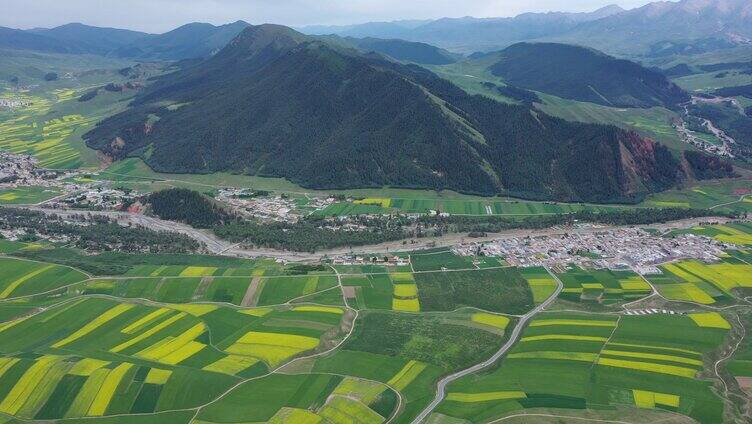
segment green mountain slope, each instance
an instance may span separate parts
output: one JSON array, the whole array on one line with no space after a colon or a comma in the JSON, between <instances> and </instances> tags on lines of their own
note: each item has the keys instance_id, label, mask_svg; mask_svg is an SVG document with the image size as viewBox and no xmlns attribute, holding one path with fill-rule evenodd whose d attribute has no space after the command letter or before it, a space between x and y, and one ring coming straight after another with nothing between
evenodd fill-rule
<instances>
[{"instance_id":1,"label":"green mountain slope","mask_svg":"<svg viewBox=\"0 0 752 424\"><path fill-rule=\"evenodd\" d=\"M428 44L416 42L412 42L396 39L360 38L347 37L345 40L363 51L373 51L387 55L397 60L421 64L434 65L442 65L455 63L460 56L434 46Z\"/></svg>"},{"instance_id":2,"label":"green mountain slope","mask_svg":"<svg viewBox=\"0 0 752 424\"><path fill-rule=\"evenodd\" d=\"M638 64L630 61L617 59L589 48L555 43L518 43L498 53L499 60L490 67L491 72L515 86L548 93L564 98L617 107L642 107L663 106L670 107L682 102L689 100L689 96L659 72L645 68Z\"/></svg>"},{"instance_id":3,"label":"green mountain slope","mask_svg":"<svg viewBox=\"0 0 752 424\"><path fill-rule=\"evenodd\" d=\"M199 64L164 77L138 98L129 110L108 119L85 136L89 145L117 159L138 154L158 172L204 173L227 170L258 175L284 177L310 188L339 188L392 186L446 189L489 195L503 193L533 198L592 201L631 201L653 191L669 188L684 177L682 168L665 147L615 127L566 122L522 106L505 105L481 96L472 96L421 67L402 65L316 41L284 27L266 25L248 28L217 55Z\"/></svg>"},{"instance_id":4,"label":"green mountain slope","mask_svg":"<svg viewBox=\"0 0 752 424\"><path fill-rule=\"evenodd\" d=\"M230 24L218 26L206 23L190 23L163 34L146 36L120 47L110 53L110 55L123 58L129 58L143 60L177 60L207 57L223 48L227 43L233 39L249 25L241 20Z\"/></svg>"}]
</instances>

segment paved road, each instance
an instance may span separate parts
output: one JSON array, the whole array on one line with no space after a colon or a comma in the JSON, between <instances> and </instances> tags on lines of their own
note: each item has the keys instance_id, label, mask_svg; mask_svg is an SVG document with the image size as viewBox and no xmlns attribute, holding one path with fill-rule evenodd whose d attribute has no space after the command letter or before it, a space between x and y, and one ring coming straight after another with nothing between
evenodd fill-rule
<instances>
[{"instance_id":1,"label":"paved road","mask_svg":"<svg viewBox=\"0 0 752 424\"><path fill-rule=\"evenodd\" d=\"M563 288L563 284L554 274L548 271L557 282L556 291L545 301L525 315L520 318L519 322L515 326L508 340L493 356L486 360L471 367L445 377L439 381L434 400L413 420L412 424L419 424L425 421L445 397L447 385L456 380L465 376L475 373L492 365L502 357L516 342L522 331L530 320L537 314L554 302Z\"/></svg>"}]
</instances>

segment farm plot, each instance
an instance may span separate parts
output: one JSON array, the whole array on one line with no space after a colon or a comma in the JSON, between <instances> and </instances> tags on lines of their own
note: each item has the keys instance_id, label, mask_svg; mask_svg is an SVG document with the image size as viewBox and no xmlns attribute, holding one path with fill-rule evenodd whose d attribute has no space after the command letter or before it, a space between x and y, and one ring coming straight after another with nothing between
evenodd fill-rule
<instances>
[{"instance_id":1,"label":"farm plot","mask_svg":"<svg viewBox=\"0 0 752 424\"><path fill-rule=\"evenodd\" d=\"M574 410L599 409L623 406L674 411L694 418L703 423L719 423L723 421L723 403L711 389L712 383L695 377L704 367L705 355L720 347L726 335L725 319L718 314L625 316L598 314L542 313L528 327L519 342L502 361L500 366L484 373L463 378L450 385L446 399L436 411L442 414L475 422L505 416L528 408L558 408Z\"/></svg>"},{"instance_id":2,"label":"farm plot","mask_svg":"<svg viewBox=\"0 0 752 424\"><path fill-rule=\"evenodd\" d=\"M736 379L740 387L748 394L752 396L752 338L748 337L742 341L742 343L736 353L728 364L727 369ZM745 328L749 328L752 323L752 319L747 315L745 324Z\"/></svg>"},{"instance_id":3,"label":"farm plot","mask_svg":"<svg viewBox=\"0 0 752 424\"><path fill-rule=\"evenodd\" d=\"M519 270L514 268L501 268L464 271L438 272L422 272L413 274L416 283L421 311L451 311L464 306L474 307L488 311L515 314L524 313L533 308L534 304L533 293L527 280L521 275Z\"/></svg>"},{"instance_id":4,"label":"farm plot","mask_svg":"<svg viewBox=\"0 0 752 424\"><path fill-rule=\"evenodd\" d=\"M0 190L0 204L23 205L31 205L40 203L48 200L60 195L62 193L54 188L30 186L26 186L4 190Z\"/></svg>"},{"instance_id":5,"label":"farm plot","mask_svg":"<svg viewBox=\"0 0 752 424\"><path fill-rule=\"evenodd\" d=\"M302 305L286 310L274 310L266 308L239 311L238 314L247 315L250 320L236 331L227 334L217 333L214 342L217 347L231 356L240 357L251 361L262 362L271 368L275 368L292 358L315 349L322 345L322 340L328 342L339 337L337 328L345 312L342 308L324 306ZM209 323L214 318L209 314L204 317ZM238 318L224 316L224 320ZM213 334L215 328L210 324Z\"/></svg>"},{"instance_id":6,"label":"farm plot","mask_svg":"<svg viewBox=\"0 0 752 424\"><path fill-rule=\"evenodd\" d=\"M420 304L418 296L418 289L412 274L405 272L395 272L390 274L393 285L392 309L396 311L413 312L420 312Z\"/></svg>"},{"instance_id":7,"label":"farm plot","mask_svg":"<svg viewBox=\"0 0 752 424\"><path fill-rule=\"evenodd\" d=\"M651 285L639 275L631 271L623 271L583 269L571 264L566 272L558 274L558 278L563 282L564 288L560 296L563 299L579 302L593 302L607 305L627 301L632 301L650 295L652 291Z\"/></svg>"},{"instance_id":8,"label":"farm plot","mask_svg":"<svg viewBox=\"0 0 752 424\"><path fill-rule=\"evenodd\" d=\"M56 169L73 169L84 165L81 155L81 148L72 144L70 140L76 133L80 133L83 129L88 128L96 122L97 117L85 117L79 114L69 114L46 120L41 119L35 116L24 116L0 123L0 149L19 154L30 154L37 158L41 167Z\"/></svg>"},{"instance_id":9,"label":"farm plot","mask_svg":"<svg viewBox=\"0 0 752 424\"><path fill-rule=\"evenodd\" d=\"M321 344L340 337L338 326L345 312L342 308L312 305L302 305L274 310L270 308L240 309L223 308L213 305L192 304L151 307L96 298L81 298L56 307L32 317L0 324L0 353L23 352L45 347L56 353L74 353L105 358L131 358L135 362L145 362L170 366L177 365L221 373L236 374L264 372L266 365L274 367L301 353L315 349Z\"/></svg>"},{"instance_id":10,"label":"farm plot","mask_svg":"<svg viewBox=\"0 0 752 424\"><path fill-rule=\"evenodd\" d=\"M281 304L285 303L297 298L310 295L314 293L333 288L337 285L337 279L333 276L303 275L298 276L272 277L261 279L259 283L260 287L257 289L259 294L256 305L261 306Z\"/></svg>"},{"instance_id":11,"label":"farm plot","mask_svg":"<svg viewBox=\"0 0 752 424\"><path fill-rule=\"evenodd\" d=\"M705 304L728 303L733 299L736 292L747 291L752 288L752 281L749 277L752 273L752 266L734 257L724 258L720 263L708 264L697 261L682 261L661 266L662 274L646 276L655 286L658 291L667 299Z\"/></svg>"},{"instance_id":12,"label":"farm plot","mask_svg":"<svg viewBox=\"0 0 752 424\"><path fill-rule=\"evenodd\" d=\"M326 208L315 211L313 215L328 217L363 215L381 215L388 214L392 211L388 206L384 207L380 204L372 203L359 203L356 201L352 203L342 202L344 203L335 203L327 206ZM387 204L389 199L385 199Z\"/></svg>"},{"instance_id":13,"label":"farm plot","mask_svg":"<svg viewBox=\"0 0 752 424\"><path fill-rule=\"evenodd\" d=\"M531 267L527 268L520 268L519 271L529 284L533 296L533 300L536 305L540 304L550 297L555 292L557 285L557 283L551 275L547 272L545 268L539 267Z\"/></svg>"},{"instance_id":14,"label":"farm plot","mask_svg":"<svg viewBox=\"0 0 752 424\"><path fill-rule=\"evenodd\" d=\"M0 299L4 299L46 292L61 287L85 280L87 276L80 272L67 267L36 262L5 258L0 258Z\"/></svg>"},{"instance_id":15,"label":"farm plot","mask_svg":"<svg viewBox=\"0 0 752 424\"><path fill-rule=\"evenodd\" d=\"M389 310L393 308L395 299L393 282L386 270L382 268L372 270L378 272L373 274L348 275L342 277L342 284L346 289L346 293L354 294L355 300L355 305L360 309L367 309ZM412 276L408 271L406 274L412 278ZM400 276L396 278L404 278Z\"/></svg>"},{"instance_id":16,"label":"farm plot","mask_svg":"<svg viewBox=\"0 0 752 424\"><path fill-rule=\"evenodd\" d=\"M670 236L687 233L706 236L722 242L744 246L748 246L752 245L752 224L746 223L738 222L736 223L730 223L722 225L704 226L696 227L686 230L679 230L671 232Z\"/></svg>"},{"instance_id":17,"label":"farm plot","mask_svg":"<svg viewBox=\"0 0 752 424\"><path fill-rule=\"evenodd\" d=\"M275 374L263 378L247 382L218 402L204 409L198 418L207 422L221 422L318 423L322 422L375 424L384 422L393 414L397 404L397 397L393 390L382 383L359 379L324 374L286 375Z\"/></svg>"},{"instance_id":18,"label":"farm plot","mask_svg":"<svg viewBox=\"0 0 752 424\"><path fill-rule=\"evenodd\" d=\"M193 407L207 401L229 387L234 382L232 378L218 374L192 370L158 368L126 362L117 362L72 356L44 355L35 358L3 357L0 361L0 412L24 418L42 420L83 417L94 417L120 414L157 412L163 410ZM202 384L200 390L191 387L200 380Z\"/></svg>"},{"instance_id":19,"label":"farm plot","mask_svg":"<svg viewBox=\"0 0 752 424\"><path fill-rule=\"evenodd\" d=\"M447 317L367 311L358 319L354 333L346 342L342 349L316 361L312 372L334 373L383 382L399 392L405 403L405 411L400 417L400 422L407 422L433 398L435 381L443 374L466 367L491 355L503 341L503 328L510 323L502 316L480 313L451 314Z\"/></svg>"},{"instance_id":20,"label":"farm plot","mask_svg":"<svg viewBox=\"0 0 752 424\"><path fill-rule=\"evenodd\" d=\"M68 88L52 90L36 95L13 93L13 97L22 96L30 105L10 112L7 119L0 121L0 149L22 154L28 154L37 158L41 167L54 169L97 168L98 159L94 151L87 148L81 137L83 133L104 117L117 111L124 106L131 94L104 92L93 101L84 103L77 101L78 97L93 87L82 87L74 89Z\"/></svg>"},{"instance_id":21,"label":"farm plot","mask_svg":"<svg viewBox=\"0 0 752 424\"><path fill-rule=\"evenodd\" d=\"M213 302L233 304L239 306L257 306L281 304L322 291L336 287L336 278L332 276L305 275L282 277L227 277L223 276L213 277L144 277L122 278L115 280L97 280L88 282L84 287L84 294L108 294L120 297L146 299L168 303ZM178 270L169 271L168 267L160 272L173 273ZM341 299L341 295L336 290L335 295Z\"/></svg>"},{"instance_id":22,"label":"farm plot","mask_svg":"<svg viewBox=\"0 0 752 424\"><path fill-rule=\"evenodd\" d=\"M606 211L613 210L613 207L604 207L600 206L549 202L537 202L514 200L484 199L470 199L464 200L452 199L391 198L390 206L405 213L424 214L433 211L455 215L481 216L486 215L505 215L516 216L539 215L569 213L587 210L596 211Z\"/></svg>"},{"instance_id":23,"label":"farm plot","mask_svg":"<svg viewBox=\"0 0 752 424\"><path fill-rule=\"evenodd\" d=\"M452 270L475 269L471 257L458 256L447 250L438 250L440 251L416 252L411 252L410 258L414 271L429 271Z\"/></svg>"}]
</instances>

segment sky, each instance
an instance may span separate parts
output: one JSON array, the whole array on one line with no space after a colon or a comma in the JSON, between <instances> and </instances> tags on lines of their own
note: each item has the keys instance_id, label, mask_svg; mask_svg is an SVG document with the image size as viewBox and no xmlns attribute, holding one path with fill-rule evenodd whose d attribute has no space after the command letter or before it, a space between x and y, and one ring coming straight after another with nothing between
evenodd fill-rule
<instances>
[{"instance_id":1,"label":"sky","mask_svg":"<svg viewBox=\"0 0 752 424\"><path fill-rule=\"evenodd\" d=\"M155 33L161 33L190 22L206 22L218 24L244 20L252 24L275 23L292 26L353 24L374 21L386 21L404 19L428 19L469 16L482 17L506 17L528 12L565 11L591 11L606 5L615 3L627 9L645 5L651 0L1 0L0 26L18 28L51 27L72 22L79 22L96 26L124 28Z\"/></svg>"}]
</instances>

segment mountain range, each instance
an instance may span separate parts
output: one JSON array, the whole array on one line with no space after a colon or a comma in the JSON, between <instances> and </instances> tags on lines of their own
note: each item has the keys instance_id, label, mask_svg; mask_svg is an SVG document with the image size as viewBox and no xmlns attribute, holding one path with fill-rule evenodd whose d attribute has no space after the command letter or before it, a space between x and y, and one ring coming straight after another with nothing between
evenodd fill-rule
<instances>
[{"instance_id":1,"label":"mountain range","mask_svg":"<svg viewBox=\"0 0 752 424\"><path fill-rule=\"evenodd\" d=\"M187 24L163 34L149 34L141 32L120 29L95 27L77 23L68 24L50 29L42 29L20 30L0 27L0 48L19 50L30 50L51 53L76 54L88 54L138 60L177 60L207 57L223 47L249 25L241 20L233 23L219 26L205 23L195 23Z\"/></svg>"},{"instance_id":2,"label":"mountain range","mask_svg":"<svg viewBox=\"0 0 752 424\"><path fill-rule=\"evenodd\" d=\"M370 23L344 26L312 26L300 28L301 32L311 35L336 35L362 46L371 43L371 49L386 54L394 53L394 41L422 43L463 54L497 51L522 41L559 42L592 47L611 54L633 57L658 57L676 54L693 54L752 44L752 3L747 0L681 0L677 2L659 1L629 11L613 4L589 13L552 12L544 13L527 13L507 18L475 18L471 17ZM177 60L207 56L219 50L250 24L241 21L218 26L205 23L190 23L163 34L148 34L135 31L70 24L50 29L20 30L0 27L0 48L76 54L85 53L140 60ZM424 50L425 46L413 45L398 50ZM437 60L433 52L429 61ZM417 58L426 58L421 52ZM407 61L415 61L411 55Z\"/></svg>"},{"instance_id":3,"label":"mountain range","mask_svg":"<svg viewBox=\"0 0 752 424\"><path fill-rule=\"evenodd\" d=\"M335 34L343 36L356 37L395 38L428 43L460 52L488 51L507 46L516 42L560 34L572 29L581 23L591 21L622 12L621 7L610 5L590 13L570 13L562 12L540 13L526 13L510 18L475 18L471 17L455 18L445 18L420 23L419 25L406 25L402 22L391 23L387 22L338 27L317 27L301 28L303 32L311 34Z\"/></svg>"},{"instance_id":4,"label":"mountain range","mask_svg":"<svg viewBox=\"0 0 752 424\"><path fill-rule=\"evenodd\" d=\"M714 46L748 44L752 38L752 3L747 0L681 0L677 2L661 1L630 10L625 10L613 4L590 13L527 13L509 18L449 18L419 22L383 22L335 27L314 26L301 28L303 32L311 34L333 34L356 37L397 38L428 43L457 52L467 53L498 50L521 41L556 41L593 47L611 53L630 55L660 54L666 45L696 53L695 43Z\"/></svg>"},{"instance_id":5,"label":"mountain range","mask_svg":"<svg viewBox=\"0 0 752 424\"><path fill-rule=\"evenodd\" d=\"M394 62L379 54L368 53L303 35L289 28L273 25L249 26L220 52L204 61L162 77L138 96L128 110L109 118L84 136L88 145L115 159L139 155L156 171L179 173L206 173L226 171L287 178L306 187L324 189L392 186L454 190L485 195L507 194L529 198L601 202L636 201L647 193L671 187L689 176L691 171L664 146L617 127L569 122L549 116L528 106L506 105L482 96L472 96L423 68Z\"/></svg>"}]
</instances>

